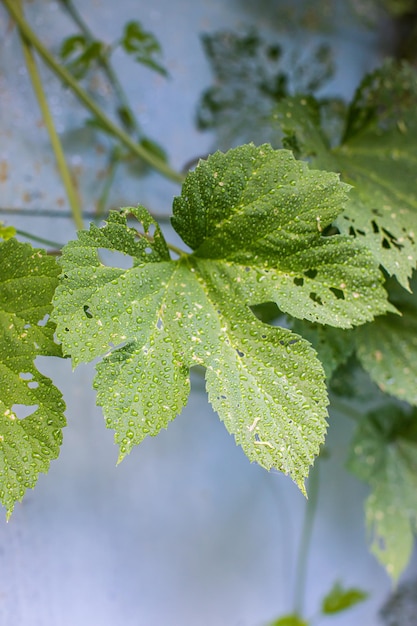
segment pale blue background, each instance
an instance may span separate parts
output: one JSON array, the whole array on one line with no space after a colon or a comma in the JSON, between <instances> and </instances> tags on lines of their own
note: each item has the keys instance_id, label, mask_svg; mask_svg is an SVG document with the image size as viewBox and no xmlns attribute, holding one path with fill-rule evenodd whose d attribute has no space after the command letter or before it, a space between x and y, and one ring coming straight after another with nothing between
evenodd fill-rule
<instances>
[{"instance_id":1,"label":"pale blue background","mask_svg":"<svg viewBox=\"0 0 417 626\"><path fill-rule=\"evenodd\" d=\"M116 468L117 451L110 431L106 431L90 385L94 367L82 366L72 375L69 361L40 360L40 369L52 377L66 397L68 422L61 457L16 510L9 524L0 521L0 624L20 626L260 626L292 608L293 574L305 501L289 479L250 464L208 405L202 379L194 377L190 402L180 417L155 439L147 440ZM179 168L192 157L208 152L214 137L196 131L193 120L200 91L211 84L210 71L199 41L199 33L255 25L270 32L278 23L261 10L268 2L154 0L150 3L127 0L77 0L76 4L98 35L111 42L128 19L137 18L161 39L171 77L169 81L116 57L119 72L147 134L168 148L170 160ZM332 417L328 443L332 458L322 463L322 484L308 572L307 616L315 614L320 600L336 580L370 591L370 600L350 612L321 622L333 626L378 625L377 611L390 591L389 579L367 550L362 505L368 489L344 471L345 445L353 429L347 419L335 413ZM18 44L4 9L0 9L0 160L8 163L8 180L1 184L1 206L57 208L67 210L45 131L39 127L40 114L31 91ZM80 132L75 138L64 132L78 125L86 114L48 71L44 71L50 102L72 166L77 168L85 206L90 209L97 186L97 172L105 165L97 141ZM379 62L377 34L348 26L326 36L333 45L338 63L338 75L328 88L348 98L363 73ZM141 202L157 213L168 215L177 186L154 174L143 180L126 174L118 180L111 197L115 207ZM37 0L27 6L27 16L51 48L73 30L54 2ZM16 219L9 222L62 242L75 234L70 220Z\"/></svg>"}]
</instances>

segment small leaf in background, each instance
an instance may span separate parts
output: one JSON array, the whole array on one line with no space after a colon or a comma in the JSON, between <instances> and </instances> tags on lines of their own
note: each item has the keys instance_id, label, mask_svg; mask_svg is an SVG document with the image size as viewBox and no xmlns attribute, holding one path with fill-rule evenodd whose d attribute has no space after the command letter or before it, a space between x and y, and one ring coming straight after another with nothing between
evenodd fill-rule
<instances>
[{"instance_id":1,"label":"small leaf in background","mask_svg":"<svg viewBox=\"0 0 417 626\"><path fill-rule=\"evenodd\" d=\"M304 480L322 444L326 428L327 398L323 369L309 343L285 328L267 326L258 320L249 307L260 303L276 301L282 310L343 326L365 321L388 306L380 272L369 254L347 236L323 237L317 221L325 228L342 208L347 189L334 174L310 171L305 163L297 162L288 151L274 151L270 146L237 148L226 154L217 153L188 174L180 196L174 200L173 226L194 252L172 261L158 225L142 207L112 213L103 229L93 225L64 248L61 261L63 272L54 300L58 336L75 364L105 355L98 367L95 382L98 403L103 407L108 426L115 429L121 459L147 435L155 435L179 414L189 395L189 368L198 365L205 367L209 400L250 460L268 469L273 467L289 474L303 491ZM131 258L132 268L104 266L98 255L99 249L116 250ZM126 226L129 212L138 219L137 230Z\"/></svg>"},{"instance_id":2,"label":"small leaf in background","mask_svg":"<svg viewBox=\"0 0 417 626\"><path fill-rule=\"evenodd\" d=\"M417 526L417 413L415 409L408 413L396 405L388 405L369 413L359 424L352 443L349 461L349 469L361 479L369 483L372 491L365 504L366 519L372 551L393 579L397 579L406 566L412 553L414 543L413 536Z\"/></svg>"},{"instance_id":3,"label":"small leaf in background","mask_svg":"<svg viewBox=\"0 0 417 626\"><path fill-rule=\"evenodd\" d=\"M125 26L123 36L120 42L124 50L138 62L145 65L163 75L168 76L167 70L161 65L159 60L162 55L162 49L156 37L151 33L144 30L141 24L137 21L130 21Z\"/></svg>"},{"instance_id":4,"label":"small leaf in background","mask_svg":"<svg viewBox=\"0 0 417 626\"><path fill-rule=\"evenodd\" d=\"M344 588L338 583L335 584L329 593L325 597L322 602L322 614L334 614L346 610L367 599L368 594L362 590L355 588Z\"/></svg>"},{"instance_id":5,"label":"small leaf in background","mask_svg":"<svg viewBox=\"0 0 417 626\"><path fill-rule=\"evenodd\" d=\"M288 615L280 618L270 623L268 626L308 626L308 622L303 620L296 615Z\"/></svg>"},{"instance_id":6,"label":"small leaf in background","mask_svg":"<svg viewBox=\"0 0 417 626\"><path fill-rule=\"evenodd\" d=\"M392 280L387 284L390 291L390 299L401 315L389 314L375 318L371 328L367 325L355 330L355 339L358 359L373 380L380 388L384 392L406 401L413 405L417 405L417 303L416 296L402 289ZM415 279L410 286L415 287Z\"/></svg>"},{"instance_id":7,"label":"small leaf in background","mask_svg":"<svg viewBox=\"0 0 417 626\"><path fill-rule=\"evenodd\" d=\"M0 239L2 239L5 241L9 239L10 239L16 235L16 229L12 226L5 226L3 222L0 222Z\"/></svg>"},{"instance_id":8,"label":"small leaf in background","mask_svg":"<svg viewBox=\"0 0 417 626\"><path fill-rule=\"evenodd\" d=\"M53 341L54 326L47 318L52 310L51 300L58 281L59 269L54 259L40 250L12 239L0 244L0 465L0 500L10 516L17 501L21 501L26 489L35 487L39 472L47 472L51 460L57 458L62 440L62 429L65 424L64 411L65 407L61 394L50 379L40 373L33 362L37 356L61 356L60 347Z\"/></svg>"},{"instance_id":9,"label":"small leaf in background","mask_svg":"<svg viewBox=\"0 0 417 626\"><path fill-rule=\"evenodd\" d=\"M67 69L78 79L84 78L93 65L105 56L105 47L103 43L99 41L91 41L81 34L69 37L63 41L60 50L60 56L66 64Z\"/></svg>"},{"instance_id":10,"label":"small leaf in background","mask_svg":"<svg viewBox=\"0 0 417 626\"><path fill-rule=\"evenodd\" d=\"M329 145L321 126L321 107L310 97L287 98L277 105L275 116L280 128L286 133L291 147L296 149L296 154L310 159L314 167L341 173L342 180L353 185L345 210L338 218L336 223L341 232L352 235L365 244L391 276L395 275L400 283L406 288L417 261L416 233L417 229L417 195L415 181L416 160L415 141L417 134L417 71L405 63L386 62L383 66L364 79L347 111L344 135L339 146L333 148Z\"/></svg>"}]
</instances>

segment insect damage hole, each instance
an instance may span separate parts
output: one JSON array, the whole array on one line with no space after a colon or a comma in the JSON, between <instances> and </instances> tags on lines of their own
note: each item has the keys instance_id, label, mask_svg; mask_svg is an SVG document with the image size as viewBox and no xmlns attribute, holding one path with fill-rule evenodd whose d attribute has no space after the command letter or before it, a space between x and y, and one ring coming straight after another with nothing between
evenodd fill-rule
<instances>
[{"instance_id":1,"label":"insect damage hole","mask_svg":"<svg viewBox=\"0 0 417 626\"><path fill-rule=\"evenodd\" d=\"M30 405L18 404L14 404L11 408L12 413L19 419L24 419L29 416L33 414L39 407L39 405Z\"/></svg>"}]
</instances>

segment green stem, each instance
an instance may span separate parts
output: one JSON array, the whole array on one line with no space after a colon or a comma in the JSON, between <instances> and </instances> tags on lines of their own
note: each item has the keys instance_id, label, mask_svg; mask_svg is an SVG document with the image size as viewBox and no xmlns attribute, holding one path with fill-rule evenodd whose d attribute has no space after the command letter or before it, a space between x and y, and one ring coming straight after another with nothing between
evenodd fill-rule
<instances>
[{"instance_id":1,"label":"green stem","mask_svg":"<svg viewBox=\"0 0 417 626\"><path fill-rule=\"evenodd\" d=\"M140 131L139 125L128 101L127 97L115 71L106 57L99 57L98 63L106 75L109 81L112 86L121 107L127 110L134 126L133 130L138 134ZM71 0L59 0L60 3L85 37L88 43L92 43L95 39L92 32L81 16ZM125 129L129 132L133 131L124 124Z\"/></svg>"},{"instance_id":2,"label":"green stem","mask_svg":"<svg viewBox=\"0 0 417 626\"><path fill-rule=\"evenodd\" d=\"M49 136L52 148L54 152L58 168L66 193L74 222L77 229L83 229L83 220L78 195L71 176L65 157L64 152L51 115L41 80L32 51L32 48L25 35L21 31L21 39L25 61L32 84ZM22 18L21 9L18 1L15 6L18 13Z\"/></svg>"},{"instance_id":3,"label":"green stem","mask_svg":"<svg viewBox=\"0 0 417 626\"><path fill-rule=\"evenodd\" d=\"M21 236L31 240L45 245L52 246L52 247L60 250L63 246L64 245L50 240L19 229L15 229L17 234Z\"/></svg>"},{"instance_id":4,"label":"green stem","mask_svg":"<svg viewBox=\"0 0 417 626\"><path fill-rule=\"evenodd\" d=\"M111 187L113 183L119 161L114 155L114 150L110 158L110 163L106 177L104 186L97 203L97 208L95 216L96 221L102 218L106 211L106 206Z\"/></svg>"},{"instance_id":5,"label":"green stem","mask_svg":"<svg viewBox=\"0 0 417 626\"><path fill-rule=\"evenodd\" d=\"M308 485L308 498L306 505L299 548L296 566L295 575L294 607L293 612L301 618L303 614L304 606L308 560L314 521L318 501L319 485L319 459L316 459L316 465L311 469Z\"/></svg>"},{"instance_id":6,"label":"green stem","mask_svg":"<svg viewBox=\"0 0 417 626\"><path fill-rule=\"evenodd\" d=\"M172 244L168 243L167 242L167 247L172 251L182 257L186 256L187 254L185 251L178 247Z\"/></svg>"},{"instance_id":7,"label":"green stem","mask_svg":"<svg viewBox=\"0 0 417 626\"><path fill-rule=\"evenodd\" d=\"M184 179L182 175L171 168L162 160L142 146L133 141L129 135L111 121L83 89L75 78L63 67L59 64L45 47L34 33L29 25L16 8L15 0L1 0L11 15L15 20L21 32L53 71L74 93L84 105L107 129L110 133L116 137L134 153L153 167L166 177L178 183L182 183Z\"/></svg>"},{"instance_id":8,"label":"green stem","mask_svg":"<svg viewBox=\"0 0 417 626\"><path fill-rule=\"evenodd\" d=\"M174 252L180 256L181 257L187 256L186 252L180 248L172 244L169 243L165 244L167 245L168 249ZM137 233L138 236L144 238L152 244L154 242L154 238L150 235L138 232Z\"/></svg>"}]
</instances>

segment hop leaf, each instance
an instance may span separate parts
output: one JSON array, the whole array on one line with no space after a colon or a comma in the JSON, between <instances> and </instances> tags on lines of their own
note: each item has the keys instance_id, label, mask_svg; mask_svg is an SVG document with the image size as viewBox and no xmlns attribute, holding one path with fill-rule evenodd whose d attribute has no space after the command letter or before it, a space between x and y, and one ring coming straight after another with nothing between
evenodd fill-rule
<instances>
[{"instance_id":1,"label":"hop leaf","mask_svg":"<svg viewBox=\"0 0 417 626\"><path fill-rule=\"evenodd\" d=\"M397 579L407 564L413 549L413 535L417 522L417 417L416 410L409 414L395 406L386 406L370 413L360 424L353 440L349 462L350 469L360 478L368 482L372 490L365 505L367 526L369 531L372 551L393 579Z\"/></svg>"},{"instance_id":2,"label":"hop leaf","mask_svg":"<svg viewBox=\"0 0 417 626\"><path fill-rule=\"evenodd\" d=\"M57 457L62 439L61 429L65 424L63 412L65 407L60 393L48 378L41 374L33 364L37 355L60 355L60 348L53 341L54 326L50 322L44 323L45 316L50 314L52 296L58 280L59 269L54 260L41 250L34 249L29 245L11 239L0 244L0 365L1 372L0 387L0 499L10 516L16 501L21 501L26 489L35 486L39 472L47 472L51 460ZM23 405L30 414L19 420L17 413L22 407L17 405Z\"/></svg>"},{"instance_id":3,"label":"hop leaf","mask_svg":"<svg viewBox=\"0 0 417 626\"><path fill-rule=\"evenodd\" d=\"M286 99L278 104L275 119L286 133L292 147L302 156L311 158L313 166L341 173L342 180L354 186L345 209L338 219L337 224L341 232L351 234L364 242L390 275L394 275L405 288L417 261L416 237L417 229L417 197L415 181L415 138L417 134L417 73L410 65L387 62L378 70L364 79L347 111L345 130L340 146L330 148L321 127L319 104L312 98L295 97Z\"/></svg>"},{"instance_id":4,"label":"hop leaf","mask_svg":"<svg viewBox=\"0 0 417 626\"><path fill-rule=\"evenodd\" d=\"M289 152L251 145L214 155L187 176L181 196L174 201L173 226L194 252L172 261L160 229L143 207L110 214L108 224L100 229L93 225L64 248L62 259L63 274L55 298L54 319L66 353L71 354L74 365L105 355L96 372L97 402L103 406L108 426L115 429L121 458L147 435L155 435L181 411L189 394L189 368L199 364L205 368L209 400L249 458L268 468L274 467L290 474L301 488L325 435L327 398L322 367L309 343L287 329L271 327L260 322L248 307L267 301L276 301L281 309L314 320L344 326L362 322L388 307L379 272L368 253L347 236L323 237L317 220L326 228L345 201L346 188L333 173L311 172L305 164L296 161ZM105 266L97 254L101 248L118 251L133 258L132 269ZM137 230L126 225L129 212L138 219Z\"/></svg>"},{"instance_id":5,"label":"hop leaf","mask_svg":"<svg viewBox=\"0 0 417 626\"><path fill-rule=\"evenodd\" d=\"M358 358L364 368L381 390L413 405L417 405L417 312L416 297L395 285L393 280L389 282L390 292L390 298L402 316L390 314L378 317L373 321L371 330L367 325L355 330L355 338Z\"/></svg>"}]
</instances>

